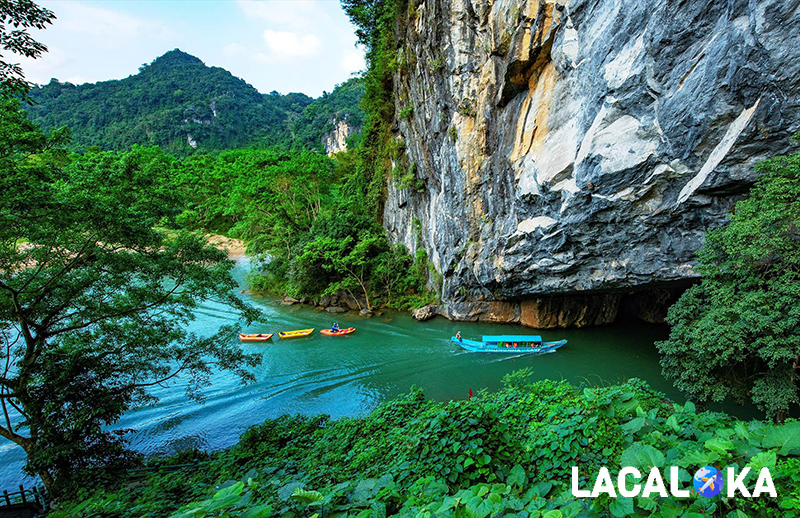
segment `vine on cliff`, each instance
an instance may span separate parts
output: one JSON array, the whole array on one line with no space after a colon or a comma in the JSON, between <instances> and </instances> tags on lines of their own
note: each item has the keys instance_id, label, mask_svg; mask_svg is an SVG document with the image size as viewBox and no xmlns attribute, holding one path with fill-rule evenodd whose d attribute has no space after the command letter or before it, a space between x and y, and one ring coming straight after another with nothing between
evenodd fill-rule
<instances>
[{"instance_id":1,"label":"vine on cliff","mask_svg":"<svg viewBox=\"0 0 800 518\"><path fill-rule=\"evenodd\" d=\"M356 28L359 43L365 46L368 66L364 79L365 91L361 106L365 113L364 138L355 173L345 187L346 192L360 199L363 207L379 220L383 213L386 179L390 173L394 147L392 131L395 109L395 98L393 90L393 75L398 68L397 51L399 44L396 37L398 24L406 17L408 0L342 0L342 6Z\"/></svg>"}]
</instances>

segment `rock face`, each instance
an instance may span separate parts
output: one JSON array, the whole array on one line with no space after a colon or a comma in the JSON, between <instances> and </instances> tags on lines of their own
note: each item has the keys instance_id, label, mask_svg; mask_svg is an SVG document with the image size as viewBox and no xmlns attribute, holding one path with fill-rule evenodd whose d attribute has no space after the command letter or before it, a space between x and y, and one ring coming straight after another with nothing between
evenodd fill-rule
<instances>
[{"instance_id":1,"label":"rock face","mask_svg":"<svg viewBox=\"0 0 800 518\"><path fill-rule=\"evenodd\" d=\"M329 156L333 154L347 150L347 145L346 140L354 134L358 132L358 129L350 125L346 118L342 119L335 119L330 123L334 126L331 131L323 135L322 142L326 152Z\"/></svg>"},{"instance_id":2,"label":"rock face","mask_svg":"<svg viewBox=\"0 0 800 518\"><path fill-rule=\"evenodd\" d=\"M621 294L692 280L694 255L708 229L724 223L734 203L746 193L754 180L753 163L790 150L790 135L800 129L800 1L675 2L663 0L429 0L411 3L406 20L399 27L399 69L394 78L397 139L404 141L407 162L424 188L403 190L390 180L383 222L393 238L413 251L421 245L444 280L440 290L451 317L473 319L463 306L506 301L519 309L509 320L540 327L606 322L616 317ZM652 305L645 312L657 320L664 309Z\"/></svg>"}]
</instances>

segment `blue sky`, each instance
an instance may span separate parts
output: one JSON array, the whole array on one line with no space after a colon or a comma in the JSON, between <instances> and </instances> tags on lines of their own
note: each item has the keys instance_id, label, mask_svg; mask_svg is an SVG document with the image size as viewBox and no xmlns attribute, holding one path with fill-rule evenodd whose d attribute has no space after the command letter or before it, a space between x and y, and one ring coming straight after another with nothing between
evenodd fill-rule
<instances>
[{"instance_id":1,"label":"blue sky","mask_svg":"<svg viewBox=\"0 0 800 518\"><path fill-rule=\"evenodd\" d=\"M55 12L57 19L47 30L33 32L34 37L49 46L49 53L36 61L15 56L22 66L28 80L38 83L47 83L53 78L78 84L126 77L137 72L140 65L150 62L167 51L177 48L196 56L210 66L223 67L265 93L275 90L281 93L302 92L316 97L365 67L362 49L357 48L353 28L337 0L41 0L38 4Z\"/></svg>"}]
</instances>

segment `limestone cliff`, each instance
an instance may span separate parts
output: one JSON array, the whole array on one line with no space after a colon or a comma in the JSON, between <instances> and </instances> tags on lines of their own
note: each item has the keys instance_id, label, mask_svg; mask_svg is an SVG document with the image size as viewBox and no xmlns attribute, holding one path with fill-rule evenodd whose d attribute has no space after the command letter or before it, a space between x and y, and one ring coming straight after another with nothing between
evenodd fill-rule
<instances>
[{"instance_id":1,"label":"limestone cliff","mask_svg":"<svg viewBox=\"0 0 800 518\"><path fill-rule=\"evenodd\" d=\"M338 118L338 117L329 122L334 128L321 136L322 144L326 152L329 156L347 150L347 139L360 131L359 128L352 126L346 118Z\"/></svg>"},{"instance_id":2,"label":"limestone cliff","mask_svg":"<svg viewBox=\"0 0 800 518\"><path fill-rule=\"evenodd\" d=\"M790 149L789 136L800 129L800 0L749 0L679 2L662 0L427 0L410 4L403 24L398 24L398 70L394 78L397 138L404 141L409 165L421 188L400 189L391 181L383 221L393 238L413 249L422 245L436 269L443 274L442 296L447 305L437 311L454 318L517 321L543 327L603 323L615 319L624 293L694 278L693 259L707 229L722 224L733 205L754 182L753 163ZM656 313L652 299L669 300L671 295L639 296L638 311Z\"/></svg>"}]
</instances>

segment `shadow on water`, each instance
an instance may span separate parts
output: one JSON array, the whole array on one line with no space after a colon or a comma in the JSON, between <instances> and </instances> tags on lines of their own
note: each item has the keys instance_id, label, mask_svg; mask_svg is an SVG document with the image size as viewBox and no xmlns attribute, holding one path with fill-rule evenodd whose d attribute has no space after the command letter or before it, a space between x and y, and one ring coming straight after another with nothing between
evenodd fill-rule
<instances>
[{"instance_id":1,"label":"shadow on water","mask_svg":"<svg viewBox=\"0 0 800 518\"><path fill-rule=\"evenodd\" d=\"M282 306L273 297L245 294L241 297L263 309L268 321L251 325L245 332L268 333L313 327L317 330L309 337L281 341L276 336L269 342L240 344L245 351L262 355L262 364L253 370L257 382L244 386L227 371L213 374L202 405L185 397L185 380L154 391L160 399L157 404L127 412L117 426L139 430L131 437L133 446L149 455L167 455L188 448L218 449L235 443L243 428L283 414L328 414L334 417L362 415L386 400L408 391L414 385L422 388L427 396L436 400L467 399L469 390L499 389L503 375L525 367L532 369L534 379L566 380L578 386L605 386L638 377L676 401L685 400L662 375L654 342L667 338L668 327L633 321L597 328L537 331L517 325L451 322L439 317L422 323L414 321L408 314L391 312L366 320L353 313L333 315L305 306ZM545 340L568 339L568 344L552 355L496 355L466 352L448 340L459 330L465 338L477 338L485 334L541 334ZM204 303L189 330L202 335L214 333L221 325L236 321L236 314L224 305ZM0 441L0 487L14 487L21 482L22 450ZM318 330L330 326L335 319L342 327L356 326L357 331L351 335L332 337L321 336ZM233 274L243 286L248 267L247 260L238 262ZM759 414L739 411L735 408L726 408L745 419Z\"/></svg>"}]
</instances>

